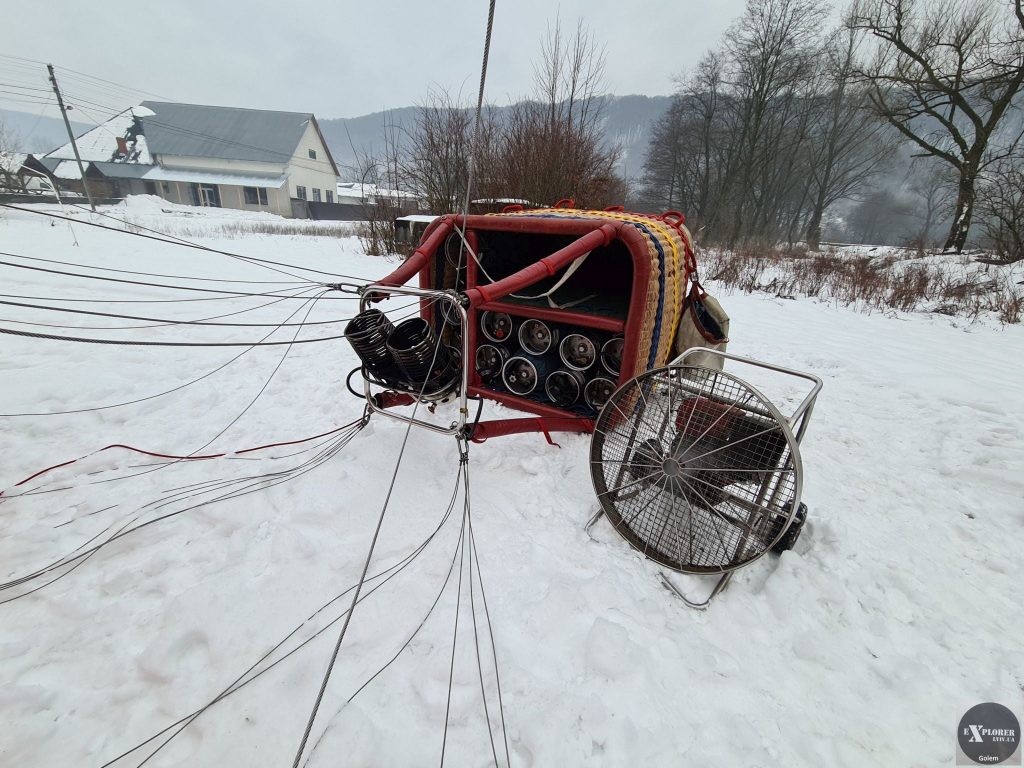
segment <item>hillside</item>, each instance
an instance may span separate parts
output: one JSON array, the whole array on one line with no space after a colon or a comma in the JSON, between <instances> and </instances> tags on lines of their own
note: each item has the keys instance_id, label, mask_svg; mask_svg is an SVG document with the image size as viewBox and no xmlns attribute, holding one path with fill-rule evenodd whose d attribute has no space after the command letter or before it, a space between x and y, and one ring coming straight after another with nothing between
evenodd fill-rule
<instances>
[{"instance_id":1,"label":"hillside","mask_svg":"<svg viewBox=\"0 0 1024 768\"><path fill-rule=\"evenodd\" d=\"M622 148L621 170L628 177L635 178L641 174L652 123L660 117L669 106L672 97L658 96L631 95L602 97L606 142ZM384 130L386 125L397 125L409 130L414 124L417 108L409 106L354 118L318 119L326 140L340 168L355 169L357 156L380 155L384 149ZM499 119L509 107L498 107L496 111Z\"/></svg>"},{"instance_id":2,"label":"hillside","mask_svg":"<svg viewBox=\"0 0 1024 768\"><path fill-rule=\"evenodd\" d=\"M0 108L0 121L14 137L14 149L19 152L38 154L44 154L68 142L65 125L61 119ZM92 125L71 120L72 130L78 135L90 129Z\"/></svg>"}]
</instances>

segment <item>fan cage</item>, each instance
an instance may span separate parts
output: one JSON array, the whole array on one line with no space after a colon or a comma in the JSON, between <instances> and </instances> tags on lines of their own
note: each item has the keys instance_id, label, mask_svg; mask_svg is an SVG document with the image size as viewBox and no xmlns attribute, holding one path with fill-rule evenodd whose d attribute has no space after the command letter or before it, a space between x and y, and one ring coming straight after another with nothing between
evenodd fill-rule
<instances>
[{"instance_id":1,"label":"fan cage","mask_svg":"<svg viewBox=\"0 0 1024 768\"><path fill-rule=\"evenodd\" d=\"M799 504L802 473L798 446L787 419L758 391L730 373L691 366L673 366L652 370L626 383L614 393L598 417L591 455L591 470L598 499L616 531L645 556L666 567L685 573L724 573L746 565L766 553L784 535Z\"/></svg>"}]
</instances>

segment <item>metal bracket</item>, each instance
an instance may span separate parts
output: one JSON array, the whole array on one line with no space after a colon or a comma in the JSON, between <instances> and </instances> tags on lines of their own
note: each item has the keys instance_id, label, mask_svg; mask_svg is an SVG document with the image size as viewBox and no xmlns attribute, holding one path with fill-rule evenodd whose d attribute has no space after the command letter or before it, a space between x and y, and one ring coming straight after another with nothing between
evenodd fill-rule
<instances>
[{"instance_id":1,"label":"metal bracket","mask_svg":"<svg viewBox=\"0 0 1024 768\"><path fill-rule=\"evenodd\" d=\"M734 571L730 571L723 574L707 597L702 602L696 602L688 598L677 585L668 578L663 572L659 574L660 581L666 588L681 600L689 607L698 610L705 610L716 596L723 591L731 579Z\"/></svg>"},{"instance_id":2,"label":"metal bracket","mask_svg":"<svg viewBox=\"0 0 1024 768\"><path fill-rule=\"evenodd\" d=\"M467 361L469 357L468 338L468 314L462 304L460 294L450 290L431 290L402 286L398 287L373 284L360 289L360 311L366 311L371 303L392 295L408 296L435 301L449 301L460 320L462 367L458 398L458 419L446 427L427 421L398 413L392 409L382 408L373 398L370 380L364 376L364 395L370 410L401 422L418 426L437 433L449 435L456 435L462 432L468 420L468 387L470 366ZM425 402L414 392L405 392L421 402Z\"/></svg>"},{"instance_id":3,"label":"metal bracket","mask_svg":"<svg viewBox=\"0 0 1024 768\"><path fill-rule=\"evenodd\" d=\"M596 523L603 517L605 513L603 509L599 509L590 519L586 524L584 529L589 538L594 541L599 541L591 534L591 530Z\"/></svg>"},{"instance_id":4,"label":"metal bracket","mask_svg":"<svg viewBox=\"0 0 1024 768\"><path fill-rule=\"evenodd\" d=\"M697 602L687 597L678 586L667 577L664 572L659 572L658 576L662 584L685 604L689 607L698 610L705 610L716 596L724 590L735 571L730 571L722 574L718 581L710 593L703 601ZM599 509L585 525L584 530L588 537L593 541L598 542L591 532L592 527L605 515L604 509Z\"/></svg>"}]
</instances>

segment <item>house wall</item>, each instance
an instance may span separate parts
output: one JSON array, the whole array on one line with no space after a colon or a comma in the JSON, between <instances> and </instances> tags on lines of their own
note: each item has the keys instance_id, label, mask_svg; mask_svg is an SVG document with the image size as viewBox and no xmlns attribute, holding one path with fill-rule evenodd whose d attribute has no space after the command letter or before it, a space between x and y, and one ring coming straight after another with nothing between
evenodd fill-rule
<instances>
[{"instance_id":1,"label":"house wall","mask_svg":"<svg viewBox=\"0 0 1024 768\"><path fill-rule=\"evenodd\" d=\"M243 186L219 184L218 188L222 207L240 210L265 211L287 217L293 216L286 183L280 188L266 188L267 204L246 204ZM186 163L196 162L190 165L183 164L175 166L164 164L168 168L186 169L216 173L243 173L239 163L213 161L203 158L175 158ZM164 182L156 181L158 194L163 198L171 202L186 205L193 205L190 189L192 183L170 181ZM249 167L243 172L281 175L282 167L256 163L244 163Z\"/></svg>"},{"instance_id":2,"label":"house wall","mask_svg":"<svg viewBox=\"0 0 1024 768\"><path fill-rule=\"evenodd\" d=\"M313 201L313 188L321 190L321 201L326 202L326 191L336 194L337 178L326 148L312 122L310 121L287 168L289 194L293 197L297 197L296 186L306 187L307 199ZM316 161L308 157L308 149L313 149L317 155Z\"/></svg>"}]
</instances>

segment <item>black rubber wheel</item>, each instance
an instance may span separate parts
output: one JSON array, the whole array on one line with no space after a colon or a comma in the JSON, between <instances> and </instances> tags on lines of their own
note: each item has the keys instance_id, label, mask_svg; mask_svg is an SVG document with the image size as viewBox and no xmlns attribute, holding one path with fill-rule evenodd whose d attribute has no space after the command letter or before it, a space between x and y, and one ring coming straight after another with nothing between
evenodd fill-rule
<instances>
[{"instance_id":1,"label":"black rubber wheel","mask_svg":"<svg viewBox=\"0 0 1024 768\"><path fill-rule=\"evenodd\" d=\"M800 503L789 527L778 541L771 547L771 551L776 554L793 549L800 535L807 516L807 507L805 503ZM780 519L779 523L780 527L784 524L784 519Z\"/></svg>"}]
</instances>

